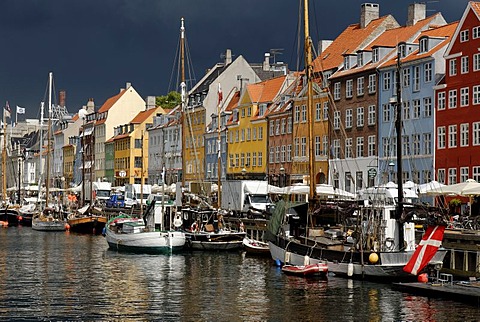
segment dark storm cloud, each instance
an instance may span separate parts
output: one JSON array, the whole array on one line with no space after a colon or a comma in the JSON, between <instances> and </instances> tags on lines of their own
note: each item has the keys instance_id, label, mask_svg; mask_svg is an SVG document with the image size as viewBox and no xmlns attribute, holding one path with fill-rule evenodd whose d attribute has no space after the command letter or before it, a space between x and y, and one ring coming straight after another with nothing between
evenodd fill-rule
<instances>
[{"instance_id":1,"label":"dark storm cloud","mask_svg":"<svg viewBox=\"0 0 480 322\"><path fill-rule=\"evenodd\" d=\"M296 47L299 10L297 0L129 0L1 0L0 8L0 103L9 100L11 106L19 105L27 108L28 117L37 117L40 101L46 99L46 85L49 70L54 72L55 90L65 89L67 93L67 107L72 112L76 112L91 96L99 106L128 82L132 83L142 96L164 94L173 86L169 84L178 43L180 18L184 17L187 30L187 37L197 80L201 78L205 70L221 60L220 55L229 47L236 56L243 55L249 62L260 62L263 58L263 53L272 48L284 48L283 55L276 57L294 69L297 61ZM347 25L358 22L361 1L350 0L322 1L311 1L311 34L315 41L322 39L334 39ZM438 2L427 2L428 15L441 11L448 22L460 19L468 0L442 0ZM380 4L380 15L392 14L401 24L405 23L409 1L372 1Z\"/></svg>"}]
</instances>

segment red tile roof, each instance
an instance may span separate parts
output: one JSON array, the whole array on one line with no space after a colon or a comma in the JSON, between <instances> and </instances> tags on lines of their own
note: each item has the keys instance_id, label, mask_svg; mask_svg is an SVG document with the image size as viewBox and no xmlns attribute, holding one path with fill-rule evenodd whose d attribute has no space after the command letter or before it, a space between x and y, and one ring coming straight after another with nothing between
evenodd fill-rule
<instances>
[{"instance_id":1,"label":"red tile roof","mask_svg":"<svg viewBox=\"0 0 480 322\"><path fill-rule=\"evenodd\" d=\"M277 95L279 91L285 80L286 76L282 76L275 78L271 79L261 82L253 84L247 84L247 90L253 103L261 103L272 102Z\"/></svg>"},{"instance_id":2,"label":"red tile roof","mask_svg":"<svg viewBox=\"0 0 480 322\"><path fill-rule=\"evenodd\" d=\"M126 91L126 89L122 89L117 95L113 96L106 100L104 104L102 105L98 111L98 113L102 113L108 111L119 99Z\"/></svg>"},{"instance_id":3,"label":"red tile roof","mask_svg":"<svg viewBox=\"0 0 480 322\"><path fill-rule=\"evenodd\" d=\"M131 123L136 124L140 124L144 122L153 114L158 110L155 108L150 108L152 109L145 110L138 113L131 122Z\"/></svg>"}]
</instances>

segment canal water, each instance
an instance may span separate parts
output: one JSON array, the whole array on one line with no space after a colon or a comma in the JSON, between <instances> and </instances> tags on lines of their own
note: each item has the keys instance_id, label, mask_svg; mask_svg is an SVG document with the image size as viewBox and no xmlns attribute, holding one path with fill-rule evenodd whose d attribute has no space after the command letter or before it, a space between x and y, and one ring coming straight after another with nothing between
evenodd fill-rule
<instances>
[{"instance_id":1,"label":"canal water","mask_svg":"<svg viewBox=\"0 0 480 322\"><path fill-rule=\"evenodd\" d=\"M106 242L102 236L80 235L69 232L40 232L21 226L0 229L0 320L55 320L160 321L477 321L480 317L480 308L451 301L430 299L393 291L389 285L349 280L332 276L326 281L286 276L267 258L250 257L240 252L223 253L217 252L188 252L176 255L149 255L127 254L109 250Z\"/></svg>"}]
</instances>

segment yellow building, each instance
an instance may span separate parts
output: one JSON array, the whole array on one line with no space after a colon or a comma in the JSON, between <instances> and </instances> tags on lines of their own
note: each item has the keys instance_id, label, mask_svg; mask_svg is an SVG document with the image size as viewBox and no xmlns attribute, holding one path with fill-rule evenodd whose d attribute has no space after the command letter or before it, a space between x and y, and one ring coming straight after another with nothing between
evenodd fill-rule
<instances>
[{"instance_id":1,"label":"yellow building","mask_svg":"<svg viewBox=\"0 0 480 322\"><path fill-rule=\"evenodd\" d=\"M269 107L276 98L286 87L291 79L287 76L283 76L253 84L249 84L242 94L238 105L233 111L232 116L227 124L228 132L228 156L227 179L244 179L265 180L266 175L267 155L267 124L266 115Z\"/></svg>"},{"instance_id":2,"label":"yellow building","mask_svg":"<svg viewBox=\"0 0 480 322\"><path fill-rule=\"evenodd\" d=\"M157 107L146 110L139 113L135 117L129 124L122 125L115 128L113 140L114 148L114 162L115 186L122 186L127 183L134 184L134 183L141 184L143 179L143 184L148 184L148 136L145 129L153 124L153 117L158 113L165 113L161 107ZM143 177L142 175L143 168Z\"/></svg>"},{"instance_id":3,"label":"yellow building","mask_svg":"<svg viewBox=\"0 0 480 322\"><path fill-rule=\"evenodd\" d=\"M292 166L291 183L300 182L307 184L309 181L309 133L308 135L309 128L308 124L309 120L313 118L313 137L315 160L314 172L315 174L315 183L327 183L329 143L328 133L328 113L329 105L328 94L326 90L322 90L315 82L314 84L313 111L309 112L307 109L307 98L306 87L294 98L293 115L293 131L292 154Z\"/></svg>"},{"instance_id":4,"label":"yellow building","mask_svg":"<svg viewBox=\"0 0 480 322\"><path fill-rule=\"evenodd\" d=\"M184 139L185 146L183 150L184 164L184 179L188 188L188 182L197 181L202 181L205 177L205 168L204 164L205 160L204 141L204 136L206 125L206 109L200 105L189 109L184 113L183 126L182 130L185 135Z\"/></svg>"}]
</instances>

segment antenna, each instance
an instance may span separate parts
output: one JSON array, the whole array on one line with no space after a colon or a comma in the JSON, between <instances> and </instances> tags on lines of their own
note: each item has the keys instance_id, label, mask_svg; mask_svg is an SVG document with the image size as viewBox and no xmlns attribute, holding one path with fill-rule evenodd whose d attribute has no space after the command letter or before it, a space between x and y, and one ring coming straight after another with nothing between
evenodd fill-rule
<instances>
[{"instance_id":1,"label":"antenna","mask_svg":"<svg viewBox=\"0 0 480 322\"><path fill-rule=\"evenodd\" d=\"M273 56L273 64L277 63L276 62L276 55L282 55L284 50L283 48L277 48L275 49L270 49L269 53Z\"/></svg>"}]
</instances>

